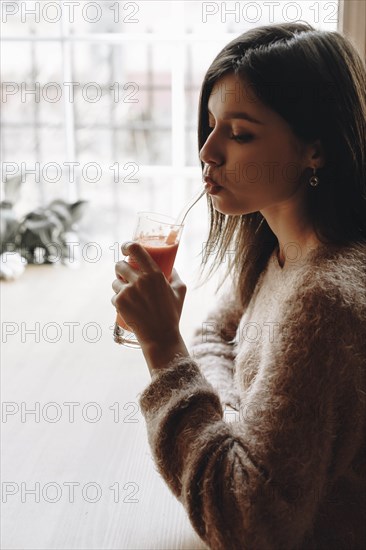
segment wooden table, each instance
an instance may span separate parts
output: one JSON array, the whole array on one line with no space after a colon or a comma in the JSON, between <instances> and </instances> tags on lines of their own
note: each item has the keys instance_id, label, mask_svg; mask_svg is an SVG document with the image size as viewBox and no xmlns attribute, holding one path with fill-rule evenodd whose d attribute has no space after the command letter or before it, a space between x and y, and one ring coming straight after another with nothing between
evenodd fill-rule
<instances>
[{"instance_id":1,"label":"wooden table","mask_svg":"<svg viewBox=\"0 0 366 550\"><path fill-rule=\"evenodd\" d=\"M147 441L145 423L138 406L138 396L149 383L150 377L141 351L123 348L113 343L111 329L114 313L110 300L113 293L111 283L114 277L114 266L112 262L100 261L96 263L84 263L78 270L62 266L29 266L19 280L1 284L2 312L2 532L2 549L140 549L201 549L205 547L193 530L183 507L170 492L155 468ZM192 311L201 317L208 308L207 294L200 290L187 293L181 325L183 338L193 329ZM188 273L179 273L187 283Z\"/></svg>"}]
</instances>

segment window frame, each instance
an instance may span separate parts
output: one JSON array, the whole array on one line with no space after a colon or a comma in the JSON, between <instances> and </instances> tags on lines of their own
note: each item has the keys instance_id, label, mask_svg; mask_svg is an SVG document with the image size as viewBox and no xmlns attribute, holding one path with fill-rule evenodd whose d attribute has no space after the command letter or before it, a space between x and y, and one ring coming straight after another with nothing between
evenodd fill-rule
<instances>
[{"instance_id":1,"label":"window frame","mask_svg":"<svg viewBox=\"0 0 366 550\"><path fill-rule=\"evenodd\" d=\"M140 165L139 170L139 176L143 178L147 176L169 175L177 202L182 204L188 199L192 191L184 183L188 177L200 181L200 166L186 166L185 148L186 130L185 110L186 106L184 81L187 45L203 42L211 42L217 44L217 38L185 32L183 6L183 2L177 2L174 11L174 25L175 31L173 35L160 35L149 33L115 33L71 34L68 22L63 18L61 22L61 35L56 37L31 35L19 37L3 37L3 41L7 42L60 43L62 48L62 77L64 82L72 82L72 62L71 43L84 41L98 43L121 43L145 42L149 44L156 42L166 42L174 51L175 64L171 69L171 107L172 111L171 128L171 163L167 165ZM338 0L338 20L337 29L350 38L360 52L365 54L366 30L363 21L366 17L366 3L355 0ZM75 106L66 100L66 95L63 96L64 108L65 154L68 161L76 162L75 126ZM68 200L75 200L79 198L80 192L77 179L68 185ZM220 33L220 41L227 43L237 36L237 31ZM116 189L114 185L114 194Z\"/></svg>"}]
</instances>

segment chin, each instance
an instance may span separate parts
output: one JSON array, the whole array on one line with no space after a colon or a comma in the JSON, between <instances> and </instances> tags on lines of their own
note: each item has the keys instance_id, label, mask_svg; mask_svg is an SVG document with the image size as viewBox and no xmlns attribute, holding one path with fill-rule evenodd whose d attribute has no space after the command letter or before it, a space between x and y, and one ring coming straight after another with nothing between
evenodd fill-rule
<instances>
[{"instance_id":1,"label":"chin","mask_svg":"<svg viewBox=\"0 0 366 550\"><path fill-rule=\"evenodd\" d=\"M243 207L233 206L221 204L216 204L212 203L213 208L218 212L225 215L232 216L239 216L252 213L256 211Z\"/></svg>"}]
</instances>

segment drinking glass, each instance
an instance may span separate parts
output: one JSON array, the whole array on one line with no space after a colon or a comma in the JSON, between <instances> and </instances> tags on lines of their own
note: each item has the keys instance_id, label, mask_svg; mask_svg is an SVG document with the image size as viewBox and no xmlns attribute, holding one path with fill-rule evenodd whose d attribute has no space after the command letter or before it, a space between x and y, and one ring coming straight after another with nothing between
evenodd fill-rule
<instances>
[{"instance_id":1,"label":"drinking glass","mask_svg":"<svg viewBox=\"0 0 366 550\"><path fill-rule=\"evenodd\" d=\"M159 266L169 282L178 248L183 227L183 224L177 224L175 219L169 216L150 212L137 212L138 217L132 240L141 244ZM113 334L115 342L131 348L142 349L133 331L133 326L128 326L125 322L121 315L117 313ZM129 255L127 261L134 269L139 269L138 265Z\"/></svg>"}]
</instances>

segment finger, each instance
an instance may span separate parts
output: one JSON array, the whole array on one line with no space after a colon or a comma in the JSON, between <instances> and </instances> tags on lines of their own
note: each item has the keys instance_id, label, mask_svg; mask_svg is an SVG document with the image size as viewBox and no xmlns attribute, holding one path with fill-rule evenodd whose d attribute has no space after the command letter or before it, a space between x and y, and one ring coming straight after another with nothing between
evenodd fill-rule
<instances>
[{"instance_id":1,"label":"finger","mask_svg":"<svg viewBox=\"0 0 366 550\"><path fill-rule=\"evenodd\" d=\"M121 249L122 253L124 256L128 256L130 254L129 249L129 245L132 245L134 241L127 241L123 243L122 242Z\"/></svg>"},{"instance_id":2,"label":"finger","mask_svg":"<svg viewBox=\"0 0 366 550\"><path fill-rule=\"evenodd\" d=\"M122 290L126 283L123 282L118 279L115 279L112 284L112 289L113 289L115 293L119 293Z\"/></svg>"},{"instance_id":3,"label":"finger","mask_svg":"<svg viewBox=\"0 0 366 550\"><path fill-rule=\"evenodd\" d=\"M171 286L173 287L186 286L179 276L178 273L174 267L172 270L170 281Z\"/></svg>"},{"instance_id":4,"label":"finger","mask_svg":"<svg viewBox=\"0 0 366 550\"><path fill-rule=\"evenodd\" d=\"M115 308L118 314L117 300L118 296L118 294L114 294L111 298L111 302L112 304Z\"/></svg>"},{"instance_id":5,"label":"finger","mask_svg":"<svg viewBox=\"0 0 366 550\"><path fill-rule=\"evenodd\" d=\"M137 262L142 271L147 272L161 271L158 265L140 243L136 242L127 242L122 244L121 248L123 254L132 256L135 261Z\"/></svg>"},{"instance_id":6,"label":"finger","mask_svg":"<svg viewBox=\"0 0 366 550\"><path fill-rule=\"evenodd\" d=\"M117 278L117 279L121 280L125 282L131 282L135 281L138 277L138 270L135 269L131 266L124 260L120 261L115 264L115 271Z\"/></svg>"},{"instance_id":7,"label":"finger","mask_svg":"<svg viewBox=\"0 0 366 550\"><path fill-rule=\"evenodd\" d=\"M184 299L187 291L187 287L185 283L181 280L176 270L173 268L171 276L170 285L173 289L178 295L181 299Z\"/></svg>"}]
</instances>

